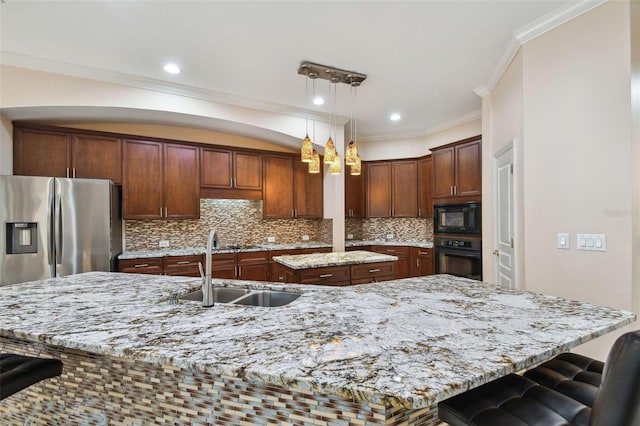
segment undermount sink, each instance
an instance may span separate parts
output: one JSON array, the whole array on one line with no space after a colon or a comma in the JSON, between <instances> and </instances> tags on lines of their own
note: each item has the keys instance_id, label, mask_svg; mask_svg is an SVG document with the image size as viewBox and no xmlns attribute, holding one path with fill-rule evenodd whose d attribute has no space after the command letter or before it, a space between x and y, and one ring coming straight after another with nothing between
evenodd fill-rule
<instances>
[{"instance_id":1,"label":"undermount sink","mask_svg":"<svg viewBox=\"0 0 640 426\"><path fill-rule=\"evenodd\" d=\"M276 291L257 291L249 294L233 302L237 304L266 307L276 307L286 305L300 297L300 294Z\"/></svg>"},{"instance_id":2,"label":"undermount sink","mask_svg":"<svg viewBox=\"0 0 640 426\"><path fill-rule=\"evenodd\" d=\"M228 287L214 287L213 290L214 302L223 303L227 303L237 299L249 293L251 291L247 289L232 288ZM183 295L178 298L182 300L197 301L202 302L203 296L202 290L200 289L193 292Z\"/></svg>"},{"instance_id":3,"label":"undermount sink","mask_svg":"<svg viewBox=\"0 0 640 426\"><path fill-rule=\"evenodd\" d=\"M297 299L301 295L295 293L276 291L252 291L247 289L243 289L226 287L213 287L214 303L230 303L248 306L275 307L287 305ZM203 296L202 290L200 289L177 298L183 300L202 302Z\"/></svg>"}]
</instances>

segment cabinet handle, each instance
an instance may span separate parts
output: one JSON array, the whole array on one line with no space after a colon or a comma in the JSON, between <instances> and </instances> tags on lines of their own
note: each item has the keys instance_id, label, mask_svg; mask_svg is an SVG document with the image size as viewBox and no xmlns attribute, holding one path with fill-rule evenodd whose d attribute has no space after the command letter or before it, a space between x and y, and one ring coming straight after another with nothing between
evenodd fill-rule
<instances>
[{"instance_id":1,"label":"cabinet handle","mask_svg":"<svg viewBox=\"0 0 640 426\"><path fill-rule=\"evenodd\" d=\"M452 186L454 185L450 186L450 195L454 195L454 186Z\"/></svg>"},{"instance_id":2,"label":"cabinet handle","mask_svg":"<svg viewBox=\"0 0 640 426\"><path fill-rule=\"evenodd\" d=\"M278 276L278 280L280 281L284 281L284 276Z\"/></svg>"},{"instance_id":3,"label":"cabinet handle","mask_svg":"<svg viewBox=\"0 0 640 426\"><path fill-rule=\"evenodd\" d=\"M187 261L180 261L176 263L179 265L189 264L191 262Z\"/></svg>"},{"instance_id":4,"label":"cabinet handle","mask_svg":"<svg viewBox=\"0 0 640 426\"><path fill-rule=\"evenodd\" d=\"M135 263L134 268L136 268L148 267L150 265L147 263L143 264L136 264Z\"/></svg>"},{"instance_id":5,"label":"cabinet handle","mask_svg":"<svg viewBox=\"0 0 640 426\"><path fill-rule=\"evenodd\" d=\"M370 273L380 272L380 269L370 269L369 272Z\"/></svg>"},{"instance_id":6,"label":"cabinet handle","mask_svg":"<svg viewBox=\"0 0 640 426\"><path fill-rule=\"evenodd\" d=\"M70 176L70 170L67 166L66 171L66 177L69 178Z\"/></svg>"},{"instance_id":7,"label":"cabinet handle","mask_svg":"<svg viewBox=\"0 0 640 426\"><path fill-rule=\"evenodd\" d=\"M416 259L416 266L419 267L420 266L420 262L419 259Z\"/></svg>"},{"instance_id":8,"label":"cabinet handle","mask_svg":"<svg viewBox=\"0 0 640 426\"><path fill-rule=\"evenodd\" d=\"M242 275L242 271L241 266L238 266L238 272L237 276L240 277Z\"/></svg>"},{"instance_id":9,"label":"cabinet handle","mask_svg":"<svg viewBox=\"0 0 640 426\"><path fill-rule=\"evenodd\" d=\"M422 208L418 208L418 216L421 217L422 216L421 209Z\"/></svg>"},{"instance_id":10,"label":"cabinet handle","mask_svg":"<svg viewBox=\"0 0 640 426\"><path fill-rule=\"evenodd\" d=\"M321 278L326 278L331 277L334 275L332 274L322 274L318 276Z\"/></svg>"},{"instance_id":11,"label":"cabinet handle","mask_svg":"<svg viewBox=\"0 0 640 426\"><path fill-rule=\"evenodd\" d=\"M163 215L163 210L161 206L160 208L160 216L162 219Z\"/></svg>"},{"instance_id":12,"label":"cabinet handle","mask_svg":"<svg viewBox=\"0 0 640 426\"><path fill-rule=\"evenodd\" d=\"M396 250L394 249L388 249L385 251L390 252L396 252Z\"/></svg>"},{"instance_id":13,"label":"cabinet handle","mask_svg":"<svg viewBox=\"0 0 640 426\"><path fill-rule=\"evenodd\" d=\"M74 166L73 170L73 174L72 177L75 178L76 178L76 169Z\"/></svg>"},{"instance_id":14,"label":"cabinet handle","mask_svg":"<svg viewBox=\"0 0 640 426\"><path fill-rule=\"evenodd\" d=\"M295 217L295 211L293 208L291 211L291 216L294 217Z\"/></svg>"},{"instance_id":15,"label":"cabinet handle","mask_svg":"<svg viewBox=\"0 0 640 426\"><path fill-rule=\"evenodd\" d=\"M168 218L168 211L167 207L164 207L164 210L165 218Z\"/></svg>"}]
</instances>

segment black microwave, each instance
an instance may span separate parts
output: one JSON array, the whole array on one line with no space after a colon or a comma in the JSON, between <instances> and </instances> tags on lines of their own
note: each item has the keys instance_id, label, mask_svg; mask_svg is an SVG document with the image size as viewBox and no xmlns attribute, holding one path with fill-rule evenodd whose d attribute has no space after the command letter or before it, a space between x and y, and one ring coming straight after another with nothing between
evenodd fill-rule
<instances>
[{"instance_id":1,"label":"black microwave","mask_svg":"<svg viewBox=\"0 0 640 426\"><path fill-rule=\"evenodd\" d=\"M470 203L458 204L434 205L434 234L456 234L481 235L481 205L477 202L468 202Z\"/></svg>"}]
</instances>

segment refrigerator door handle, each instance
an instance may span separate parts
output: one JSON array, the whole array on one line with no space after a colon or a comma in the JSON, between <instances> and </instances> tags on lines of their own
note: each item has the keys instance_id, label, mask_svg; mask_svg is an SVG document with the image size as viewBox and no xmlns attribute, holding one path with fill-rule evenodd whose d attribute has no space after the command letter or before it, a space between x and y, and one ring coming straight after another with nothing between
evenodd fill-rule
<instances>
[{"instance_id":1,"label":"refrigerator door handle","mask_svg":"<svg viewBox=\"0 0 640 426\"><path fill-rule=\"evenodd\" d=\"M55 206L54 210L55 214L55 226L57 231L55 234L55 250L56 264L62 264L62 254L63 246L62 242L63 230L62 226L63 222L62 220L61 197L60 195L56 195Z\"/></svg>"},{"instance_id":2,"label":"refrigerator door handle","mask_svg":"<svg viewBox=\"0 0 640 426\"><path fill-rule=\"evenodd\" d=\"M48 262L50 274L50 277L55 277L55 268L54 255L55 251L54 236L54 223L55 219L54 214L54 192L50 190L48 203L49 207L47 215L47 219L48 227L47 231L48 253Z\"/></svg>"}]
</instances>

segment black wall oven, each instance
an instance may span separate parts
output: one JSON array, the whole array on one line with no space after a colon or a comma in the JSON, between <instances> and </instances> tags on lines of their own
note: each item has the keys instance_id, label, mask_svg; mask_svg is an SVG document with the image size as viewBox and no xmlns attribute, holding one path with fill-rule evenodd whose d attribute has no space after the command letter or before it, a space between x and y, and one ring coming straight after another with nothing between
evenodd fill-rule
<instances>
[{"instance_id":1,"label":"black wall oven","mask_svg":"<svg viewBox=\"0 0 640 426\"><path fill-rule=\"evenodd\" d=\"M482 281L482 267L481 240L477 238L473 239L469 238L451 237L435 237L435 273L449 274Z\"/></svg>"},{"instance_id":2,"label":"black wall oven","mask_svg":"<svg viewBox=\"0 0 640 426\"><path fill-rule=\"evenodd\" d=\"M471 235L481 235L481 205L477 202L468 202L470 203L458 204L434 205L434 234L440 234Z\"/></svg>"}]
</instances>

